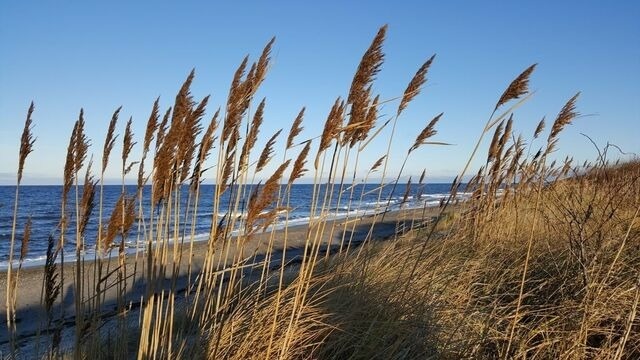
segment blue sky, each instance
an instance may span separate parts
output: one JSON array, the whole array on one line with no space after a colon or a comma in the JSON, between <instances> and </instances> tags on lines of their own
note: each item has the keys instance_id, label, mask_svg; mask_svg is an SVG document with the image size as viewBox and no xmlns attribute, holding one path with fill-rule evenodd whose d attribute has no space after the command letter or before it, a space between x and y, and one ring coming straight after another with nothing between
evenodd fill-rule
<instances>
[{"instance_id":1,"label":"blue sky","mask_svg":"<svg viewBox=\"0 0 640 360\"><path fill-rule=\"evenodd\" d=\"M120 131L130 115L134 120L134 132L141 137L153 100L160 95L164 109L171 104L177 90L192 67L197 71L192 93L197 99L211 93L210 113L224 103L233 72L246 53L255 59L271 36L276 36L272 68L256 99L267 98L262 141L279 128L288 128L301 106L307 106L303 138L319 135L330 106L337 96L345 96L359 60L381 24L390 25L384 49L387 59L373 89L384 99L401 95L417 68L432 54L437 54L426 86L400 119L391 157L390 172L395 173L418 132L436 114L444 112L435 140L453 143L451 147L424 147L413 153L404 173L417 175L426 167L430 181L450 180L462 167L497 99L512 79L533 62L539 64L530 84L536 95L515 113L515 129L529 138L539 119L546 115L551 121L567 99L580 90L579 112L590 115L578 119L562 136L557 157L571 155L580 160L596 158L596 150L581 133L587 134L602 147L608 140L628 152L640 152L640 3L632 1L614 2L591 1L383 2L325 1L167 2L117 1L101 2L67 1L0 1L0 183L14 183L20 134L29 102L35 101L35 149L25 168L25 183L60 183L67 139L82 106L85 111L88 135L93 144L93 152L99 157L110 114L122 104ZM381 138L361 160L365 164L372 163L385 152L386 142ZM114 179L119 178L117 161L113 160L107 176ZM380 109L382 116L395 113L396 103Z\"/></svg>"}]
</instances>

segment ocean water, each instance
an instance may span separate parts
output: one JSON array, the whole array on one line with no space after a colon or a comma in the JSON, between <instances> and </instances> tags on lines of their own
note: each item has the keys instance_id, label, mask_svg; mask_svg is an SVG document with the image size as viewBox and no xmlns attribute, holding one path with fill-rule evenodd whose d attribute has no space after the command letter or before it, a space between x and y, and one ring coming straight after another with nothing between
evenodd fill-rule
<instances>
[{"instance_id":1,"label":"ocean water","mask_svg":"<svg viewBox=\"0 0 640 360\"><path fill-rule=\"evenodd\" d=\"M436 206L449 195L450 184L427 184L420 190L419 185L412 185L406 204L401 204L407 186L400 183L392 194L393 185L388 185L382 188L381 200L378 202L378 184L357 184L351 189L350 185L344 185L341 193L339 185L334 186L332 200L326 208L330 209L331 216L337 218L366 215L385 210L388 201L390 210L398 209L401 205L405 208L419 208L425 206ZM45 257L49 236L53 236L56 243L59 235L58 225L60 220L62 186L20 186L14 258L19 257L20 247L24 226L30 216L32 223L32 231L24 266L42 264ZM291 187L289 203L290 210L279 214L275 227L283 227L286 220L289 225L307 224L310 220L313 184L295 184ZM0 186L0 269L6 268L8 262L13 216L15 186ZM201 189L195 226L196 241L207 240L212 224L214 205L215 185L202 185ZM70 192L67 210L69 222L65 248L66 259L75 258L75 187ZM97 236L98 220L98 207L100 190L97 186L95 198L95 206L84 237L85 251L86 255L92 254ZM120 185L108 185L104 187L103 208L103 224L106 224L122 190ZM137 231L139 221L135 221L126 241L128 250L135 249L137 240L141 238ZM149 219L150 187L144 187L143 192L143 218ZM218 211L220 217L226 214L229 208L229 189L220 200ZM187 185L181 189L182 209L186 206L189 191ZM247 191L238 208L244 209L251 191ZM137 188L133 185L127 185L123 190L132 196ZM185 224L191 229L190 214ZM459 196L463 199L468 194L461 192ZM231 216L243 216L244 211L240 212ZM324 195L325 184L319 189ZM422 191L422 197L416 197ZM82 186L79 189L81 198ZM136 204L136 215L139 209Z\"/></svg>"}]
</instances>

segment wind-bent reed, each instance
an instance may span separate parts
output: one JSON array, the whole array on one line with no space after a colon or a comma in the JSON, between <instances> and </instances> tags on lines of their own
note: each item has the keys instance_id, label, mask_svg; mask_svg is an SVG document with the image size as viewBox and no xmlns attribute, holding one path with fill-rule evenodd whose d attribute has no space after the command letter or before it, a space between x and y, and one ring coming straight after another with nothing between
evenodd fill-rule
<instances>
[{"instance_id":1,"label":"wind-bent reed","mask_svg":"<svg viewBox=\"0 0 640 360\"><path fill-rule=\"evenodd\" d=\"M15 353L16 349L15 344L15 335L16 329L15 324L16 308L15 308L17 296L16 289L19 273L19 269L15 276L12 274L13 268L13 261L17 222L20 184L21 185L25 163L28 156L33 150L33 146L35 142L32 132L33 124L32 115L35 107L32 101L27 112L25 123L21 137L18 161L18 165L12 224L11 237L9 248L9 254L7 270L6 293L6 310L7 328L10 334L11 354ZM24 257L22 253L26 252L26 247L29 238L31 221L29 220L24 230L20 261L20 268Z\"/></svg>"}]
</instances>

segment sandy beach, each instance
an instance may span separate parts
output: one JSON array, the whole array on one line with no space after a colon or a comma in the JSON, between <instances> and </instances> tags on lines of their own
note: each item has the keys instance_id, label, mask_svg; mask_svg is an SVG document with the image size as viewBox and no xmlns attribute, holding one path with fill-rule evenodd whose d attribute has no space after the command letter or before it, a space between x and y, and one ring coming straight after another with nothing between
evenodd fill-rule
<instances>
[{"instance_id":1,"label":"sandy beach","mask_svg":"<svg viewBox=\"0 0 640 360\"><path fill-rule=\"evenodd\" d=\"M262 267L269 242L272 241L273 250L268 268L275 269L280 267L283 254L288 265L301 261L308 232L314 233L318 226L323 226L321 254L338 252L342 241L345 248L350 240L353 247L360 245L370 231L374 240L388 239L403 229L410 227L412 221L429 218L437 214L438 208L426 208L426 212L421 209L396 211L387 213L383 222L381 214L339 219L292 226L271 232L259 233L244 244L243 254L249 263L257 263ZM38 328L43 325L44 313L40 305L42 292L43 266L36 266L21 269L17 289L17 329L19 345L24 345L37 335ZM175 250L181 250L183 258L178 269L177 293L181 294L185 292L190 279L191 285L202 268L208 245L206 241L193 243L192 252L188 240ZM135 278L131 277L127 280L126 304L131 311L140 307L140 299L146 290L144 276L146 255L139 253L137 261L134 253L126 257L126 273L131 274L137 269ZM76 262L67 262L64 267L64 304L66 315L64 323L68 328L74 324L73 278L75 274ZM224 253L229 253L224 261L228 265L238 253L238 240L232 237L228 252L224 251L221 244L216 246L216 261L221 260ZM103 309L105 318L114 315L116 303L116 291L115 287L107 291ZM85 276L92 277L96 265L92 259L86 259L83 264ZM0 351L7 347L7 331L4 323L0 330ZM0 279L0 298L6 299L6 271ZM86 290L94 288L92 279L85 279L85 297L89 297ZM6 316L6 306L2 300L0 308L4 320ZM112 271L117 264L117 258L111 258L109 267ZM189 276L188 258L190 251L192 256L191 267L191 276ZM170 286L171 269L169 268L165 285ZM173 247L169 246L169 258L173 253ZM371 225L375 217L377 221L371 231Z\"/></svg>"}]
</instances>

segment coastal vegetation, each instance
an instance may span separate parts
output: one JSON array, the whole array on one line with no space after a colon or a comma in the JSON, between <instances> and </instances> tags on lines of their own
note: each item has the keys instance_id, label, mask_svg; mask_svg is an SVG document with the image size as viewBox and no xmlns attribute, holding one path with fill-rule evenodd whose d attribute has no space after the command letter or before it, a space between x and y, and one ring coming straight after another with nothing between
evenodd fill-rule
<instances>
[{"instance_id":1,"label":"coastal vegetation","mask_svg":"<svg viewBox=\"0 0 640 360\"><path fill-rule=\"evenodd\" d=\"M382 197L384 186L406 186L404 199L421 199L428 175L400 184L405 163L418 161L414 152L428 146L449 146L436 137L439 121L446 121L446 113L427 114L406 150L402 167L398 174L388 174L390 155L403 112L419 96L437 57L428 57L396 99L382 99L372 87L385 59L383 49L387 26L381 27L364 54L345 98L338 97L327 115L321 135L301 139L306 110L302 108L290 127L271 134L260 133L266 100L254 98L271 66L272 38L254 63L247 56L235 70L224 109L211 110L209 96L196 100L190 91L196 72L189 73L170 107L163 107L159 98L152 104L144 135L135 135L129 118L123 134L116 134L122 108L117 108L105 128L105 139L98 160L85 133L85 118L81 109L68 141L58 227L50 233L45 266L23 269L31 235L31 223L17 224L21 180L32 151L39 151L33 133L37 131L37 108L29 107L20 146L10 253L4 286L7 340L1 345L10 358L125 358L292 359L563 358L631 359L640 357L640 319L637 315L640 296L640 160L616 161L621 150L612 145L596 147L598 157L579 165L570 158L555 160L561 133L580 116L577 107L579 94L571 95L556 115L538 122L534 134L520 134L516 110L533 95L528 86L537 65L527 67L496 97L468 160L451 184L450 195L435 207L387 212L391 199ZM374 214L336 221L333 202L352 210L352 202L365 196L353 185L367 182L375 175L382 179L374 191L385 206ZM310 221L296 230L287 227L292 185L305 176L314 179ZM122 191L111 213L104 213L104 175L116 160L122 176ZM193 218L210 211L213 225L207 240L197 244ZM21 294L35 287L40 300L32 319L21 315ZM97 216L96 250L89 256L84 245L88 223ZM388 139L386 151L376 155L370 141L378 137ZM137 192L125 188L125 176L137 170ZM377 224L393 223L394 233L381 240ZM202 194L201 185L206 178L215 182L214 194ZM213 196L213 209L198 208L201 196ZM130 154L135 145L142 147L142 158L133 159ZM375 153L376 162L364 164L362 153ZM133 254L124 245L132 240L140 245ZM35 325L33 332L20 331L27 321ZM271 226L284 215L284 230ZM382 105L395 108L391 115L381 114ZM75 243L73 259L62 250ZM473 162L482 157L483 167L472 169ZM223 194L229 211L221 216ZM129 239L133 226L138 228L136 239ZM143 195L144 187L150 188L150 202ZM256 148L259 139L267 139L264 148ZM483 144L489 145L487 154L479 154ZM121 154L115 154L116 143L121 143ZM355 242L355 232L366 234Z\"/></svg>"}]
</instances>

